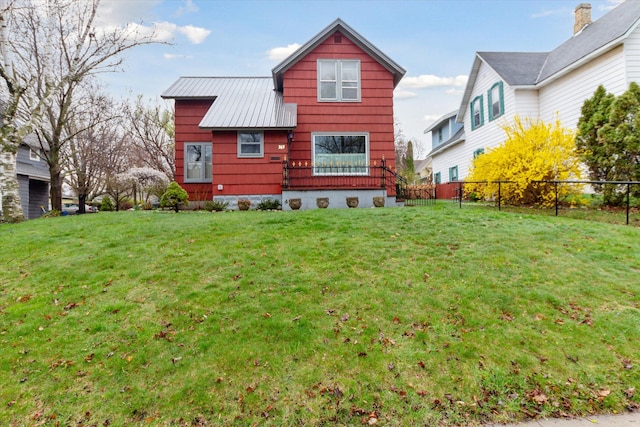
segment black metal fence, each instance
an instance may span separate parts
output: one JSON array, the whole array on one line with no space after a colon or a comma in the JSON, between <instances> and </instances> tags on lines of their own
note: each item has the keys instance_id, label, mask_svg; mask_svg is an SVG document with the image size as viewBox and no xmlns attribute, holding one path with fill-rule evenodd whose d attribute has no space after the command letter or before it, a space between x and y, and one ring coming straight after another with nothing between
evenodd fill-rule
<instances>
[{"instance_id":1,"label":"black metal fence","mask_svg":"<svg viewBox=\"0 0 640 427\"><path fill-rule=\"evenodd\" d=\"M625 196L624 205L625 203L626 224L628 225L630 221L631 201L632 188L635 186L640 186L640 181L601 181L579 180L539 180L532 183L549 185L553 186L554 192L554 202L555 216L557 216L562 205L562 201L559 195L559 186L564 185L587 185L597 186L612 185L624 190ZM465 195L464 188L465 185L489 184L489 181L459 181L454 183L457 185L457 193L454 199L462 209L463 201L474 201L474 198L469 195ZM497 192L491 201L495 203L500 211L505 201L502 195L502 190L505 185L513 184L513 181L508 181L494 181L490 184L497 184L498 188Z\"/></svg>"}]
</instances>

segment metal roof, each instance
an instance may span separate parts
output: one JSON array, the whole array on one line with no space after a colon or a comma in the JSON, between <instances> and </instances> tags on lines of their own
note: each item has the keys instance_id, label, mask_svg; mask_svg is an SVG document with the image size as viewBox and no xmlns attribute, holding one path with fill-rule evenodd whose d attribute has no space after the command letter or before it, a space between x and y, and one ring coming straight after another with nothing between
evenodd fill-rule
<instances>
[{"instance_id":1,"label":"metal roof","mask_svg":"<svg viewBox=\"0 0 640 427\"><path fill-rule=\"evenodd\" d=\"M258 129L294 129L297 124L297 104L284 104L282 93L273 90L271 77L182 77L161 95L164 98L187 99L214 99L213 103L199 124L199 128L212 130L253 128Z\"/></svg>"},{"instance_id":2,"label":"metal roof","mask_svg":"<svg viewBox=\"0 0 640 427\"><path fill-rule=\"evenodd\" d=\"M310 40L274 68L272 70L273 79L276 89L282 90L283 82L283 74L311 51L330 37L337 31L350 40L393 74L395 88L406 72L404 69L343 21L338 18Z\"/></svg>"}]
</instances>

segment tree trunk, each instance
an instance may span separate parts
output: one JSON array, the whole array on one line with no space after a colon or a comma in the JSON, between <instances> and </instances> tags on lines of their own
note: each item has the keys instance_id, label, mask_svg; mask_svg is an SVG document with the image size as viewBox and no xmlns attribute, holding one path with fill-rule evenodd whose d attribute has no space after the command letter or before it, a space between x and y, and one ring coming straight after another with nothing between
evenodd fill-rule
<instances>
[{"instance_id":1,"label":"tree trunk","mask_svg":"<svg viewBox=\"0 0 640 427\"><path fill-rule=\"evenodd\" d=\"M16 173L16 163L17 153L6 149L0 153L0 170L4 171L0 175L0 193L2 198L0 206L2 213L2 219L7 222L12 223L20 222L25 220L24 213L22 208L18 181Z\"/></svg>"},{"instance_id":2,"label":"tree trunk","mask_svg":"<svg viewBox=\"0 0 640 427\"><path fill-rule=\"evenodd\" d=\"M59 165L50 165L50 197L52 206L52 210L55 210L62 213L62 190L63 180L60 169Z\"/></svg>"}]
</instances>

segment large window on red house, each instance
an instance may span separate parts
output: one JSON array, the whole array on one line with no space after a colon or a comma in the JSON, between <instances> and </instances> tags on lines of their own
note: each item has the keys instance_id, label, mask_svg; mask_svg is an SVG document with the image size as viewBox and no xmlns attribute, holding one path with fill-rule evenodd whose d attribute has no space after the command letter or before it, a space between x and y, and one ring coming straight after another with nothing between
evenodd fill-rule
<instances>
[{"instance_id":1,"label":"large window on red house","mask_svg":"<svg viewBox=\"0 0 640 427\"><path fill-rule=\"evenodd\" d=\"M212 182L212 143L185 143L184 146L185 157L184 180L185 183L207 182Z\"/></svg>"},{"instance_id":2,"label":"large window on red house","mask_svg":"<svg viewBox=\"0 0 640 427\"><path fill-rule=\"evenodd\" d=\"M360 60L336 60L322 59L317 61L318 93L318 100L332 102L355 102L360 101Z\"/></svg>"},{"instance_id":3,"label":"large window on red house","mask_svg":"<svg viewBox=\"0 0 640 427\"><path fill-rule=\"evenodd\" d=\"M312 142L314 170L314 175L363 175L368 173L369 157L369 135L366 133L312 133Z\"/></svg>"}]
</instances>

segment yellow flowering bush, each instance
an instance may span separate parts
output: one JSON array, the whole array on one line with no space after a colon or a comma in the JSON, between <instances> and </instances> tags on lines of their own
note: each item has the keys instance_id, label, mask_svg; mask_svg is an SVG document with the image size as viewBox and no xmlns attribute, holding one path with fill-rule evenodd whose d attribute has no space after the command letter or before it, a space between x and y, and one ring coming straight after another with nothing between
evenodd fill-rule
<instances>
[{"instance_id":1,"label":"yellow flowering bush","mask_svg":"<svg viewBox=\"0 0 640 427\"><path fill-rule=\"evenodd\" d=\"M500 186L500 195L502 200L513 205L535 205L552 206L556 197L554 185L550 183L539 183L535 181L556 180L579 180L581 176L579 157L575 145L575 133L561 126L559 119L550 125L540 120L522 119L516 115L512 123L503 127L507 139L498 146L475 158L465 181L486 181L486 184L465 184L465 194L489 200L498 197L498 181L511 181ZM558 197L581 193L582 188L576 185L558 184Z\"/></svg>"}]
</instances>

